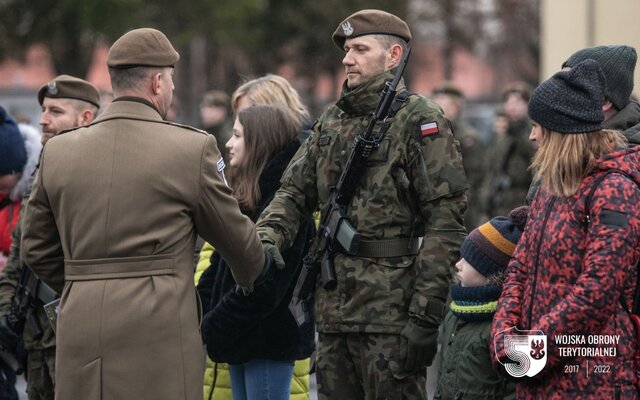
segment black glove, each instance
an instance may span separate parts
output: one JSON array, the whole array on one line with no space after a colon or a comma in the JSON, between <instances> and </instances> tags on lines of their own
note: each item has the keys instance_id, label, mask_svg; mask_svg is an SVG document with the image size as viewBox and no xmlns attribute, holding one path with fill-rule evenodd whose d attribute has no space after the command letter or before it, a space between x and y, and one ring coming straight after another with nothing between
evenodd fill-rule
<instances>
[{"instance_id":1,"label":"black glove","mask_svg":"<svg viewBox=\"0 0 640 400\"><path fill-rule=\"evenodd\" d=\"M269 242L262 242L265 255L265 263L262 271L251 286L246 286L236 285L235 291L237 294L241 294L248 296L253 292L255 287L262 284L273 277L274 273L279 270L281 271L285 268L285 264L283 258L278 249L275 245Z\"/></svg>"},{"instance_id":2,"label":"black glove","mask_svg":"<svg viewBox=\"0 0 640 400\"><path fill-rule=\"evenodd\" d=\"M9 315L5 314L0 316L0 348L12 352L16 350L20 337L14 330L8 320Z\"/></svg>"},{"instance_id":3,"label":"black glove","mask_svg":"<svg viewBox=\"0 0 640 400\"><path fill-rule=\"evenodd\" d=\"M430 366L437 352L438 326L430 323L421 321L416 318L411 318L401 332L400 356L404 359L404 370L408 372L417 373L423 371L426 366Z\"/></svg>"}]
</instances>

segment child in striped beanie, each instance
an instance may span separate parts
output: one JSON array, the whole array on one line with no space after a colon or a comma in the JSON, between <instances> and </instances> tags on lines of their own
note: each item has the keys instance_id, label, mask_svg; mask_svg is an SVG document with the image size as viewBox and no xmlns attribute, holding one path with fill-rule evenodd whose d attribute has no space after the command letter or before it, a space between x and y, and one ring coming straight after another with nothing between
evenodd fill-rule
<instances>
[{"instance_id":1,"label":"child in striped beanie","mask_svg":"<svg viewBox=\"0 0 640 400\"><path fill-rule=\"evenodd\" d=\"M500 399L515 395L515 384L504 379L493 370L489 347L492 320L501 292L504 273L526 224L529 208L524 206L512 210L507 217L496 217L475 229L465 238L460 250L462 258L456 263L456 284L451 286L452 308L445 318L443 326L443 340L440 356L440 367L437 391L434 400L461 398L489 398Z\"/></svg>"}]
</instances>

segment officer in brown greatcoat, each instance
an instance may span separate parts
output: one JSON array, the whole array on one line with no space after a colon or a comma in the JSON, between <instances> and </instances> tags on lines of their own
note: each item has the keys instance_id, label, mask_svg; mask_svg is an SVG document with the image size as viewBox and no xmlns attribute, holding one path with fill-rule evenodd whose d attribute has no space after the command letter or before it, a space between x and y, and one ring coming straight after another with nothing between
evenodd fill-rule
<instances>
[{"instance_id":1,"label":"officer in brown greatcoat","mask_svg":"<svg viewBox=\"0 0 640 400\"><path fill-rule=\"evenodd\" d=\"M56 378L56 400L129 399L201 400L204 356L199 330L199 313L193 279L193 251L197 233L214 245L229 264L238 284L249 289L267 265L266 257L251 221L242 214L224 181L224 166L214 137L196 129L171 123L163 120L171 104L173 88L173 67L180 57L165 35L156 29L143 28L128 32L114 43L108 55L108 65L115 99L92 125L67 132L51 139L44 148L39 170L24 218L22 245L26 263L52 288L62 293L57 329Z\"/></svg>"}]
</instances>

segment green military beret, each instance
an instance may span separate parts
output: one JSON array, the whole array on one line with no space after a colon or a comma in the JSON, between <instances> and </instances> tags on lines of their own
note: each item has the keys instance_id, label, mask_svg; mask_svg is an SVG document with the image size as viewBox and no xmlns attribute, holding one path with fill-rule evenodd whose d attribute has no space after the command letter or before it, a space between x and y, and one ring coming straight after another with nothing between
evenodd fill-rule
<instances>
[{"instance_id":1,"label":"green military beret","mask_svg":"<svg viewBox=\"0 0 640 400\"><path fill-rule=\"evenodd\" d=\"M112 68L129 68L141 66L152 67L172 67L179 59L179 55L165 35L161 32L155 29L149 28L142 28L128 31L116 41L111 47L108 54L107 65Z\"/></svg>"},{"instance_id":2,"label":"green military beret","mask_svg":"<svg viewBox=\"0 0 640 400\"><path fill-rule=\"evenodd\" d=\"M51 81L41 87L38 92L37 97L40 105L42 105L45 97L54 98L67 98L81 100L92 104L99 108L100 104L100 97L98 89L88 81L67 75L61 75L56 77Z\"/></svg>"},{"instance_id":3,"label":"green military beret","mask_svg":"<svg viewBox=\"0 0 640 400\"><path fill-rule=\"evenodd\" d=\"M342 50L346 39L365 35L376 34L382 34L393 35L401 38L408 42L411 40L411 33L407 24L401 19L394 15L384 11L372 9L366 9L357 12L351 15L341 22L333 34L332 37L333 42Z\"/></svg>"}]
</instances>

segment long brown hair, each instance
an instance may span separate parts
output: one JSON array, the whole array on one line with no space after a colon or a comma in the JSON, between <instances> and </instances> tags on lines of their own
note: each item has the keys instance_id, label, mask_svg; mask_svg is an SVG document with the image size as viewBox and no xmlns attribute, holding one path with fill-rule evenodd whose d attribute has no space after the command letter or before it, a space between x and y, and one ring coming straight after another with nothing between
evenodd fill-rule
<instances>
[{"instance_id":1,"label":"long brown hair","mask_svg":"<svg viewBox=\"0 0 640 400\"><path fill-rule=\"evenodd\" d=\"M576 193L582 181L596 164L597 160L617 149L626 147L626 141L623 135L618 131L604 130L586 133L570 134L561 133L542 128L542 138L540 146L529 168L534 172L534 179L540 181L542 186L552 194L569 197Z\"/></svg>"},{"instance_id":2,"label":"long brown hair","mask_svg":"<svg viewBox=\"0 0 640 400\"><path fill-rule=\"evenodd\" d=\"M290 142L296 138L301 128L301 124L294 114L287 109L274 105L254 105L238 112L237 117L243 128L243 133L245 148L245 155L239 166L229 168L229 183L233 191L233 195L244 208L250 211L255 211L261 198L259 179L265 167L272 157L285 148Z\"/></svg>"}]
</instances>

